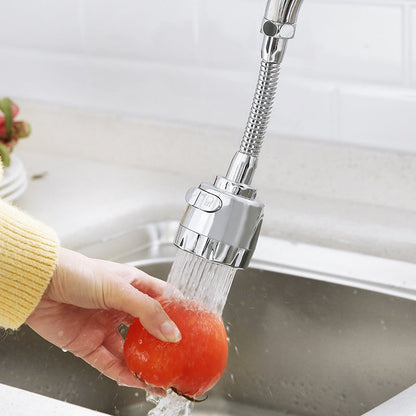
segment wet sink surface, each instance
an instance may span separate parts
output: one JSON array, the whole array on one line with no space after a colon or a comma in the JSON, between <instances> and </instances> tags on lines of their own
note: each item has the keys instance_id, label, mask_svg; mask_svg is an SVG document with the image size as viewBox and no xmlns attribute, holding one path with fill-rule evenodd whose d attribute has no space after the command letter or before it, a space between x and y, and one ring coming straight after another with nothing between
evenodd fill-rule
<instances>
[{"instance_id":1,"label":"wet sink surface","mask_svg":"<svg viewBox=\"0 0 416 416\"><path fill-rule=\"evenodd\" d=\"M416 382L416 305L413 301L344 286L265 271L252 269L237 274L223 315L231 337L229 361L226 372L205 403L196 407L196 415L245 415L243 405L261 415L269 415L284 411L294 415L345 416L357 416L374 407ZM35 334L26 326L18 332L3 334L0 344L0 382L115 415L144 415L149 406L143 404L144 398L142 392L118 386L72 355L52 346ZM162 263L142 267L147 273L166 278L171 263Z\"/></svg>"},{"instance_id":2,"label":"wet sink surface","mask_svg":"<svg viewBox=\"0 0 416 416\"><path fill-rule=\"evenodd\" d=\"M416 303L412 300L362 289L271 271L255 268L237 272L224 313L224 318L230 337L229 360L225 374L204 403L196 404L194 416L278 416L282 415L305 416L359 416L395 395L416 382ZM14 333L9 331L0 332L0 382L113 415L126 416L143 416L152 407L145 402L143 391L118 386L79 359L49 344L24 325L20 330ZM101 256L122 261L138 260L137 265L147 273L166 279L171 263L160 258L172 259L171 234L165 242L151 240L140 246L143 236L123 239L123 253L134 247L128 256ZM107 253L113 253L120 242L109 240L106 244ZM100 256L87 248L85 254Z\"/></svg>"}]
</instances>

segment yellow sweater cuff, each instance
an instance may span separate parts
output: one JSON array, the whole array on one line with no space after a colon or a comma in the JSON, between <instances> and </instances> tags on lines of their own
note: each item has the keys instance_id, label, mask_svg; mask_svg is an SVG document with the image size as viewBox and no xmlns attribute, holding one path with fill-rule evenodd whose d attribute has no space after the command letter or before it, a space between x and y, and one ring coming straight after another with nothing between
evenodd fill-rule
<instances>
[{"instance_id":1,"label":"yellow sweater cuff","mask_svg":"<svg viewBox=\"0 0 416 416\"><path fill-rule=\"evenodd\" d=\"M34 220L14 207L0 200L0 326L16 329L22 324L36 307L47 287L54 271L57 260L58 244L56 234L48 227Z\"/></svg>"}]
</instances>

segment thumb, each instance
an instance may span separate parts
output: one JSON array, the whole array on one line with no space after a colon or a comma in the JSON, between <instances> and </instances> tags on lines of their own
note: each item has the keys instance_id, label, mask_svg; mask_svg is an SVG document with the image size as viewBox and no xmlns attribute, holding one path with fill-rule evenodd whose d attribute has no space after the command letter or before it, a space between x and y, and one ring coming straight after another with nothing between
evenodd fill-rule
<instances>
[{"instance_id":1,"label":"thumb","mask_svg":"<svg viewBox=\"0 0 416 416\"><path fill-rule=\"evenodd\" d=\"M160 340L168 342L179 342L181 339L181 335L175 323L169 317L163 309L160 303L156 300L136 289L128 283L123 281L117 281L112 284L105 303L107 307L128 313L134 317L139 318L143 326L153 335Z\"/></svg>"}]
</instances>

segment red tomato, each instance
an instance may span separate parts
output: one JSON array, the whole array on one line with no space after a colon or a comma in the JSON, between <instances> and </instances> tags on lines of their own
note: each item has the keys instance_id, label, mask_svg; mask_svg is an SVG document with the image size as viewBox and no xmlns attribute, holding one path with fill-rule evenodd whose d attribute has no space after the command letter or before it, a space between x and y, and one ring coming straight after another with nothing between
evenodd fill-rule
<instances>
[{"instance_id":1,"label":"red tomato","mask_svg":"<svg viewBox=\"0 0 416 416\"><path fill-rule=\"evenodd\" d=\"M150 334L142 325L139 319L135 319L130 327L125 340L124 349L124 358L129 369L140 379L149 385L166 389L172 387L180 394L194 399L201 396L215 385L225 370L228 356L228 349L227 336L222 319L214 313L203 308L194 301L174 298L161 300L163 308L178 327L182 335L181 341L177 343L169 343L161 341Z\"/></svg>"}]
</instances>

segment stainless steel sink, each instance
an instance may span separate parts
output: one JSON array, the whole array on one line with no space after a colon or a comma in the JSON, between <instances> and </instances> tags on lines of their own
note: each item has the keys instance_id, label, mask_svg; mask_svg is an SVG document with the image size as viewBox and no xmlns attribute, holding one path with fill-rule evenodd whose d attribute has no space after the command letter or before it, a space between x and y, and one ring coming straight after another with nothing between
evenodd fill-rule
<instances>
[{"instance_id":1,"label":"stainless steel sink","mask_svg":"<svg viewBox=\"0 0 416 416\"><path fill-rule=\"evenodd\" d=\"M195 415L225 416L271 415L320 416L358 416L377 406L416 382L416 306L413 288L389 284L387 274L379 277L360 275L357 268L346 273L307 269L305 257L298 258L296 271L286 255L272 250L273 245L259 241L259 255L253 260L253 268L237 273L223 316L230 334L230 354L226 373L204 403L195 406ZM75 357L47 343L26 326L16 333L5 332L0 337L0 382L115 415L144 415L152 407L144 402L144 392L118 386ZM150 274L163 278L167 276L175 250L170 243L176 224L164 223L142 227L127 234L116 236L79 249L90 255L132 262ZM381 259L345 254L345 261L368 261L363 270L384 270L402 272L405 276L396 276L406 280L414 265L387 262L382 269ZM308 248L292 244L287 246L302 251ZM272 260L276 258L286 258L286 262ZM332 262L340 253L333 252ZM321 253L331 254L324 248Z\"/></svg>"}]
</instances>

